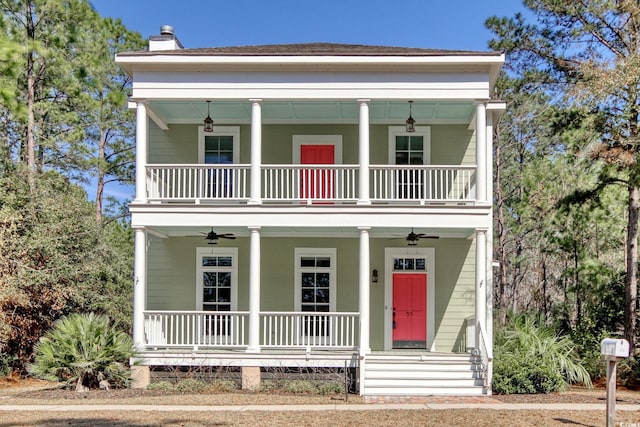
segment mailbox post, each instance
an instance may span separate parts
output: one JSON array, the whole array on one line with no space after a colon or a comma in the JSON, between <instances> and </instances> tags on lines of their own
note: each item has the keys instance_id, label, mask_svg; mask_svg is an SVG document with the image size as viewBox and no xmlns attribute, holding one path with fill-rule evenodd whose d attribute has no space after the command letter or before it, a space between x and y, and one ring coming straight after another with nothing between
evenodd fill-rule
<instances>
[{"instance_id":1,"label":"mailbox post","mask_svg":"<svg viewBox=\"0 0 640 427\"><path fill-rule=\"evenodd\" d=\"M619 339L605 338L601 343L601 354L607 365L607 420L606 427L615 427L615 414L616 392L617 361L629 357L629 344L627 340Z\"/></svg>"}]
</instances>

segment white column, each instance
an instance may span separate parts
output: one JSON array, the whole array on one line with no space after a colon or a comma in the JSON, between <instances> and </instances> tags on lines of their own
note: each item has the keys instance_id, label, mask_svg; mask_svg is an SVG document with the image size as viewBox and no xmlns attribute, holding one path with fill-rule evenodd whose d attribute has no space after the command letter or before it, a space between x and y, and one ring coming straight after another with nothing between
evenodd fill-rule
<instances>
[{"instance_id":1,"label":"white column","mask_svg":"<svg viewBox=\"0 0 640 427\"><path fill-rule=\"evenodd\" d=\"M370 227L357 227L360 231L359 250L359 314L360 336L360 355L364 355L370 353L370 272L370 256L369 233Z\"/></svg>"},{"instance_id":2,"label":"white column","mask_svg":"<svg viewBox=\"0 0 640 427\"><path fill-rule=\"evenodd\" d=\"M250 255L249 278L249 340L247 352L260 352L260 286L260 267L261 263L260 242L260 227L249 227L250 233Z\"/></svg>"},{"instance_id":3,"label":"white column","mask_svg":"<svg viewBox=\"0 0 640 427\"><path fill-rule=\"evenodd\" d=\"M251 163L250 168L250 199L247 204L261 204L261 152L262 140L261 99L250 99L252 107L251 110L251 152L250 159Z\"/></svg>"},{"instance_id":4,"label":"white column","mask_svg":"<svg viewBox=\"0 0 640 427\"><path fill-rule=\"evenodd\" d=\"M476 180L476 186L477 192L476 199L481 203L488 203L487 194L487 138L486 115L486 107L484 102L478 102L476 105L476 163L477 167Z\"/></svg>"},{"instance_id":5,"label":"white column","mask_svg":"<svg viewBox=\"0 0 640 427\"><path fill-rule=\"evenodd\" d=\"M486 234L486 282L488 285L485 289L486 302L485 305L487 319L493 319L493 254L492 250L493 246L493 213L490 209L488 225L489 224ZM488 175L487 188L488 200L491 201L493 196L493 141L494 119L495 112L487 111L487 131L486 135L487 141L487 151L486 155L488 168ZM487 345L489 350L493 352L493 321L489 321L485 324L488 342Z\"/></svg>"},{"instance_id":6,"label":"white column","mask_svg":"<svg viewBox=\"0 0 640 427\"><path fill-rule=\"evenodd\" d=\"M138 350L142 350L145 341L144 336L144 311L146 307L146 297L147 241L146 231L142 228L136 228L134 238L134 290L133 294L134 299L133 322L133 337L134 345Z\"/></svg>"},{"instance_id":7,"label":"white column","mask_svg":"<svg viewBox=\"0 0 640 427\"><path fill-rule=\"evenodd\" d=\"M476 346L480 347L480 327L486 332L487 319L486 318L487 282L487 230L476 230L476 302L475 306Z\"/></svg>"},{"instance_id":8,"label":"white column","mask_svg":"<svg viewBox=\"0 0 640 427\"><path fill-rule=\"evenodd\" d=\"M369 150L370 144L369 129L370 125L369 120L369 99L359 99L359 184L358 205L370 205L371 203L369 193Z\"/></svg>"},{"instance_id":9,"label":"white column","mask_svg":"<svg viewBox=\"0 0 640 427\"><path fill-rule=\"evenodd\" d=\"M143 203L146 202L146 174L147 156L148 134L148 118L145 104L141 102L137 102L136 115L136 149L135 153L136 157L136 183L135 187L136 193L135 202Z\"/></svg>"}]
</instances>

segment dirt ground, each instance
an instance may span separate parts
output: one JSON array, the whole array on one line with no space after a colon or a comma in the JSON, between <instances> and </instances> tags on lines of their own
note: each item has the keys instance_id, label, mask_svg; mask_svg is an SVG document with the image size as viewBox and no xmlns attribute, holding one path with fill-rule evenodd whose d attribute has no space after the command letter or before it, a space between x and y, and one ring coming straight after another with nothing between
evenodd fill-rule
<instances>
[{"instance_id":1,"label":"dirt ground","mask_svg":"<svg viewBox=\"0 0 640 427\"><path fill-rule=\"evenodd\" d=\"M102 411L0 412L0 427L11 426L237 426L373 426L517 426L605 426L605 411L568 411L469 409L447 410L422 409L418 410L384 410L375 411L246 411L239 412L183 411L170 412L148 411L120 411L111 413ZM35 380L0 383L0 405L32 404L59 405L112 404L155 405L201 405L205 406L236 405L258 405L317 404L338 406L365 403L360 396L350 395L347 402L343 396L329 396L253 393L246 392L187 394L141 390L116 390L81 393L54 388L52 384ZM576 388L566 392L543 395L516 395L473 398L473 401L492 403L606 403L606 398L604 389L589 390ZM620 427L640 427L640 412L616 411L616 425ZM617 390L617 404L640 404L640 391ZM426 397L410 399L411 403L437 403L456 401L451 398Z\"/></svg>"}]
</instances>

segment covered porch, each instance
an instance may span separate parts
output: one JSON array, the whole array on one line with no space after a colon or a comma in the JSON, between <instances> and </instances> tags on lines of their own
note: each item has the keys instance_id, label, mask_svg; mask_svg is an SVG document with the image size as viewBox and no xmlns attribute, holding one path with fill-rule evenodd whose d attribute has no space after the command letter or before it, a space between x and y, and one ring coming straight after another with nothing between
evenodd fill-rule
<instances>
[{"instance_id":1,"label":"covered porch","mask_svg":"<svg viewBox=\"0 0 640 427\"><path fill-rule=\"evenodd\" d=\"M148 249L135 252L144 256L135 267L147 272L144 288L136 281L135 340L146 365L195 365L256 367L273 366L314 366L362 368L370 358L385 352L392 355L405 351L416 357L421 365L433 354L462 354L468 364L487 367L491 349L486 344L485 325L474 320L487 317L481 312L488 302L483 297L486 268L486 231L466 228L424 228L418 219L412 220L423 238L414 245L407 241L407 228L385 227L380 224L356 227L342 226L243 227L230 225L233 215L215 232L236 237L232 239L220 238L215 245L207 245L208 226L172 226L136 227L136 244ZM424 341L400 343L394 331L401 320L394 307L394 284L398 286L398 278L424 275ZM327 212L331 207L302 205L301 209ZM486 362L474 364L469 361L478 355ZM210 212L204 224L211 224Z\"/></svg>"}]
</instances>

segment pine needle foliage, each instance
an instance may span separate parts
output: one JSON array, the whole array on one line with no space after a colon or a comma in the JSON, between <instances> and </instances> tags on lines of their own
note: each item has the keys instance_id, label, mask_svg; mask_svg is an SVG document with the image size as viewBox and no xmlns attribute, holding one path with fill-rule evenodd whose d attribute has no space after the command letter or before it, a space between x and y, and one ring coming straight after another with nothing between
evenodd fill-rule
<instances>
[{"instance_id":1,"label":"pine needle foliage","mask_svg":"<svg viewBox=\"0 0 640 427\"><path fill-rule=\"evenodd\" d=\"M131 381L128 359L134 355L132 339L128 335L114 327L107 316L91 313L87 314L72 314L57 321L52 329L43 336L35 348L35 362L29 366L29 372L37 377L53 381L64 381L69 389L74 386L78 392L92 389L113 387L117 388L128 387Z\"/></svg>"},{"instance_id":2,"label":"pine needle foliage","mask_svg":"<svg viewBox=\"0 0 640 427\"><path fill-rule=\"evenodd\" d=\"M569 336L558 335L554 329L540 324L533 316L522 314L512 318L508 325L497 333L495 342L494 391L501 394L509 394L544 393L560 391L570 384L582 383L588 387L592 387L592 383L588 372L581 364L573 342Z\"/></svg>"}]
</instances>

